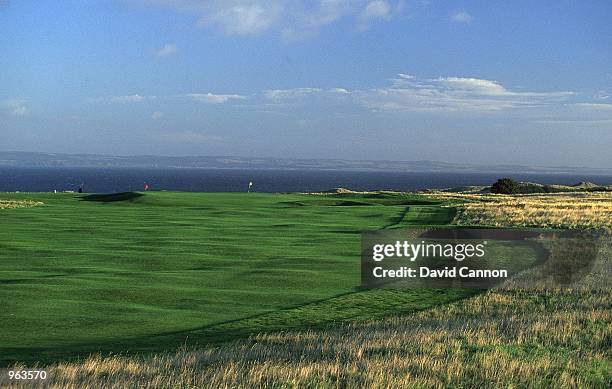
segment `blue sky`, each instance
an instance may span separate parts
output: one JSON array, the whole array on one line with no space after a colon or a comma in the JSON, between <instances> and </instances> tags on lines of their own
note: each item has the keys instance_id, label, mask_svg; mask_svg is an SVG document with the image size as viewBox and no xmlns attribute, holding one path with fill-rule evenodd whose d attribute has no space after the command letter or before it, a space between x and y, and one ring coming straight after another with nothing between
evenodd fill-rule
<instances>
[{"instance_id":1,"label":"blue sky","mask_svg":"<svg viewBox=\"0 0 612 389\"><path fill-rule=\"evenodd\" d=\"M454 162L612 167L612 1L539 1L259 0L192 1L188 0L0 1L0 150L117 154L203 155L400 160L436 160Z\"/></svg>"}]
</instances>

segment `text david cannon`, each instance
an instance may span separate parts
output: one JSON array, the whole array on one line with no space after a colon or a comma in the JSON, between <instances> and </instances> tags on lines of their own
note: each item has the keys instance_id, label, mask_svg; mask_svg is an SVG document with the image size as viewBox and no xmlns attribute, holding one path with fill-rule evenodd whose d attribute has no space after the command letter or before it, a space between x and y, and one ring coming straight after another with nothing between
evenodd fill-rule
<instances>
[{"instance_id":1,"label":"text david cannon","mask_svg":"<svg viewBox=\"0 0 612 389\"><path fill-rule=\"evenodd\" d=\"M468 267L456 267L440 269L432 269L423 266L418 269L406 267L402 267L395 269L385 269L382 267L375 267L373 270L374 277L379 278L459 278L508 278L508 271L504 269L472 269Z\"/></svg>"}]
</instances>

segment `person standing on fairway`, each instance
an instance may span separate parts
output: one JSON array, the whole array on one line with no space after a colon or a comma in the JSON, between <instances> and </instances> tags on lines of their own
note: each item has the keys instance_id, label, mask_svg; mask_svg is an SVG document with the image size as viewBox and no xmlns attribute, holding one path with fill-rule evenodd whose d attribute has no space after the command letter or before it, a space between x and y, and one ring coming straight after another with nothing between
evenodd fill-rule
<instances>
[{"instance_id":1,"label":"person standing on fairway","mask_svg":"<svg viewBox=\"0 0 612 389\"><path fill-rule=\"evenodd\" d=\"M251 181L249 181L248 188L247 192L250 193L250 191L253 185L253 182Z\"/></svg>"}]
</instances>

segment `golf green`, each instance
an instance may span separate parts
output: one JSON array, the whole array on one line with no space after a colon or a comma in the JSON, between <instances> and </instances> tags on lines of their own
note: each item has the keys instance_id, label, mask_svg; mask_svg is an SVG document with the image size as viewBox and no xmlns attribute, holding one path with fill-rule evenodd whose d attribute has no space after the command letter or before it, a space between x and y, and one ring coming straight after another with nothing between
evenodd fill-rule
<instances>
[{"instance_id":1,"label":"golf green","mask_svg":"<svg viewBox=\"0 0 612 389\"><path fill-rule=\"evenodd\" d=\"M312 328L352 320L361 320L408 312L464 297L474 292L453 290L388 290L360 291L360 231L418 225L443 225L451 222L456 209L410 194L334 195L145 192L109 195L49 194L36 193L0 194L0 199L27 199L41 201L43 205L30 208L0 210L0 365L17 361L42 363L85 356L93 352L140 352L170 350L184 344L192 345L216 343L264 331Z\"/></svg>"}]
</instances>

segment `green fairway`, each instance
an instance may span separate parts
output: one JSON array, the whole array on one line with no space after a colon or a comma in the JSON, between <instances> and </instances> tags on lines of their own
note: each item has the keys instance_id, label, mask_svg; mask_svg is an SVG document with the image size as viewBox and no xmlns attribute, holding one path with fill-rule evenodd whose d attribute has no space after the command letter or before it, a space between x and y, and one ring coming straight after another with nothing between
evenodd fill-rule
<instances>
[{"instance_id":1,"label":"green fairway","mask_svg":"<svg viewBox=\"0 0 612 389\"><path fill-rule=\"evenodd\" d=\"M186 343L190 345L220 342L258 332L321 326L341 321L360 320L413 311L467 296L474 292L456 290L360 291L360 232L369 229L394 228L416 225L443 225L452 222L455 210L413 195L397 194L315 196L295 194L262 194L149 192L106 196L67 194L0 194L0 199L26 199L40 201L45 205L0 211L0 365L16 361L41 362L72 358L94 352L157 351L171 349Z\"/></svg>"}]
</instances>

